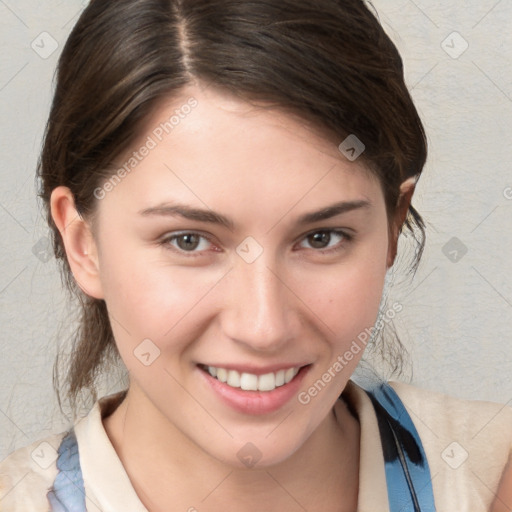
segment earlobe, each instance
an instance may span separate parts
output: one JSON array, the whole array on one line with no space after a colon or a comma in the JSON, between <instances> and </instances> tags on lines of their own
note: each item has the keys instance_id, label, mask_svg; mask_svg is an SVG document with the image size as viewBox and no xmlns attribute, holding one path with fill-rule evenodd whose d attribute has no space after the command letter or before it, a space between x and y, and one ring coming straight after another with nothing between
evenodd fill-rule
<instances>
[{"instance_id":1,"label":"earlobe","mask_svg":"<svg viewBox=\"0 0 512 512\"><path fill-rule=\"evenodd\" d=\"M399 235L406 218L412 199L414 193L417 180L417 176L413 176L401 183L399 197L397 203L394 220L393 218L390 233L388 251L387 267L390 268L394 263L397 253L397 248Z\"/></svg>"},{"instance_id":2,"label":"earlobe","mask_svg":"<svg viewBox=\"0 0 512 512\"><path fill-rule=\"evenodd\" d=\"M73 195L68 187L60 186L53 190L51 197L51 215L59 231L63 241L69 266L78 285L87 295L99 299L104 297L100 279L98 253L95 241L89 224L77 212Z\"/></svg>"}]
</instances>

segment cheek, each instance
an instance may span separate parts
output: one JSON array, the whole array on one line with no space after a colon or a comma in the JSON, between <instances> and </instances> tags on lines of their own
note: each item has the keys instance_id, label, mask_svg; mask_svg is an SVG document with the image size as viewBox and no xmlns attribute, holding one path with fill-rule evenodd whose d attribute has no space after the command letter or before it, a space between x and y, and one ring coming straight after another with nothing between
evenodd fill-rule
<instances>
[{"instance_id":1,"label":"cheek","mask_svg":"<svg viewBox=\"0 0 512 512\"><path fill-rule=\"evenodd\" d=\"M332 280L324 282L325 286L316 285L315 306L314 312L318 312L319 317L330 329L332 333L338 334L347 333L356 334L373 325L376 319L381 296L385 272L380 275L370 274L365 270L361 271L355 270L348 273L343 273L337 280L335 275L331 275Z\"/></svg>"},{"instance_id":2,"label":"cheek","mask_svg":"<svg viewBox=\"0 0 512 512\"><path fill-rule=\"evenodd\" d=\"M318 318L326 335L330 339L342 346L374 325L378 314L386 272L386 244L374 244L366 251L358 251L356 255L340 264L329 266L308 275L298 277L296 283L301 297L311 310Z\"/></svg>"},{"instance_id":3,"label":"cheek","mask_svg":"<svg viewBox=\"0 0 512 512\"><path fill-rule=\"evenodd\" d=\"M155 258L155 251L142 251L130 250L125 257L108 259L102 262L102 280L106 301L111 319L112 329L120 352L128 368L133 352L143 340L149 339L162 350L174 351L186 346L193 332L200 328L198 312L203 310L202 300L215 286L222 275L200 268L171 266L165 263L165 255ZM208 315L204 314L200 320L205 321ZM117 254L124 252L117 250Z\"/></svg>"}]
</instances>

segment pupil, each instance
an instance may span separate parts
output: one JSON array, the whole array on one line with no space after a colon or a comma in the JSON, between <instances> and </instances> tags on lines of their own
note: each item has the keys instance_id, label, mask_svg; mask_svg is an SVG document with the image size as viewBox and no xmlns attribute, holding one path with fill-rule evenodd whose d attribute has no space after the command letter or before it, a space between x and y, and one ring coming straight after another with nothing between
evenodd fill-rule
<instances>
[{"instance_id":1,"label":"pupil","mask_svg":"<svg viewBox=\"0 0 512 512\"><path fill-rule=\"evenodd\" d=\"M178 245L179 245L181 249L187 250L194 249L197 247L198 243L198 238L196 235L192 234L186 234L178 238Z\"/></svg>"},{"instance_id":2,"label":"pupil","mask_svg":"<svg viewBox=\"0 0 512 512\"><path fill-rule=\"evenodd\" d=\"M330 234L327 232L319 232L312 235L310 235L310 242L313 247L318 248L322 248L329 244L330 238Z\"/></svg>"}]
</instances>

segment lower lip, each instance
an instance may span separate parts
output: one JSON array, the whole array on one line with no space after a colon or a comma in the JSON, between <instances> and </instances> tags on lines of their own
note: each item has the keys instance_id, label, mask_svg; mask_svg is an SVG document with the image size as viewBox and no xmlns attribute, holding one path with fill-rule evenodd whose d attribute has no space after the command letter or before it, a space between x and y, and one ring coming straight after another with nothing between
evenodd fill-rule
<instances>
[{"instance_id":1,"label":"lower lip","mask_svg":"<svg viewBox=\"0 0 512 512\"><path fill-rule=\"evenodd\" d=\"M221 399L225 403L235 410L245 414L259 415L271 413L279 409L287 403L293 396L297 395L302 381L309 369L310 365L301 368L295 377L288 383L276 388L271 391L247 391L229 386L228 384L224 383L213 377L206 371L197 366L197 369L210 387Z\"/></svg>"}]
</instances>

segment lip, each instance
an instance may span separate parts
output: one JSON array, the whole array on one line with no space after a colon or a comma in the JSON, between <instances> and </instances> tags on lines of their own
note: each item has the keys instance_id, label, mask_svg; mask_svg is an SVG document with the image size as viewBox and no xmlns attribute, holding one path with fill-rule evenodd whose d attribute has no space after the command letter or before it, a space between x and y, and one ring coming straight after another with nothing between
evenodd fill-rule
<instances>
[{"instance_id":1,"label":"lip","mask_svg":"<svg viewBox=\"0 0 512 512\"><path fill-rule=\"evenodd\" d=\"M216 397L236 411L244 414L257 415L269 414L283 407L292 397L297 395L299 389L302 382L312 365L310 364L301 367L298 373L290 382L271 391L245 391L240 388L234 388L225 383L221 382L209 374L208 371L197 365L196 369L208 388ZM258 375L285 368L283 365L278 367L254 368L248 369L246 373L254 373ZM232 369L240 372L239 368L250 368L248 367L231 367L221 366L221 368ZM276 370L269 370L269 368L276 368Z\"/></svg>"}]
</instances>

